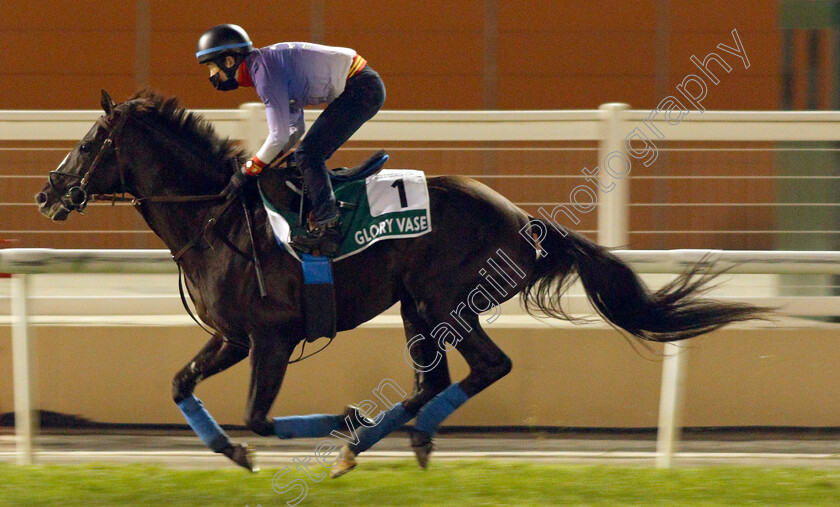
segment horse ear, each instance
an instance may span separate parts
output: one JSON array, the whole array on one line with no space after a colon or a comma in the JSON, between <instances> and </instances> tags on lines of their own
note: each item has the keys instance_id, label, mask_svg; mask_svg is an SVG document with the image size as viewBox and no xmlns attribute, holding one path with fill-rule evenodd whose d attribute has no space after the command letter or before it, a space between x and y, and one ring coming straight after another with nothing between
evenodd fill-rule
<instances>
[{"instance_id":1,"label":"horse ear","mask_svg":"<svg viewBox=\"0 0 840 507\"><path fill-rule=\"evenodd\" d=\"M115 105L114 101L104 89L100 91L102 92L101 101L101 106L107 115L111 114Z\"/></svg>"}]
</instances>

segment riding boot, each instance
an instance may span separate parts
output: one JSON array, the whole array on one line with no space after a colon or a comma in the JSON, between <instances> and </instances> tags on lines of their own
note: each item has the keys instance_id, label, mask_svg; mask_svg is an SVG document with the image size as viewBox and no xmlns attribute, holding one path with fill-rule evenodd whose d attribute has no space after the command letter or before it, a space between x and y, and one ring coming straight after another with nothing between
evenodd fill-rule
<instances>
[{"instance_id":1,"label":"riding boot","mask_svg":"<svg viewBox=\"0 0 840 507\"><path fill-rule=\"evenodd\" d=\"M333 255L337 253L340 247L341 237L338 215L331 220L321 223L310 229L306 234L294 236L291 242L292 246L308 253L314 253L319 252L325 255Z\"/></svg>"},{"instance_id":2,"label":"riding boot","mask_svg":"<svg viewBox=\"0 0 840 507\"><path fill-rule=\"evenodd\" d=\"M310 219L309 229L305 235L299 235L292 238L292 246L308 253L320 252L326 255L332 255L338 252L341 237L339 226L339 218L334 194L324 161L319 158L299 154L295 157L302 174L307 195L311 201L313 210Z\"/></svg>"}]
</instances>

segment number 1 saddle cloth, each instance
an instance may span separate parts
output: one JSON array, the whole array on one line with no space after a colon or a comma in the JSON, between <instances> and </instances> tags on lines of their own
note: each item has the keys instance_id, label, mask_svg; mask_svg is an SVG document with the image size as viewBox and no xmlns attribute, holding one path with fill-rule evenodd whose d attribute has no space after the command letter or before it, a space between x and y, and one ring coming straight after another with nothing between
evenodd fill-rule
<instances>
[{"instance_id":1,"label":"number 1 saddle cloth","mask_svg":"<svg viewBox=\"0 0 840 507\"><path fill-rule=\"evenodd\" d=\"M425 175L422 171L387 169L362 180L334 182L335 199L341 202L341 227L342 240L338 253L331 259L336 261L360 252L376 242L387 239L408 238L424 235L432 230L428 190ZM291 254L300 260L300 254L290 246L291 237L305 233L305 226L299 226L299 212L282 209L272 204L262 195L263 201L276 241Z\"/></svg>"}]
</instances>

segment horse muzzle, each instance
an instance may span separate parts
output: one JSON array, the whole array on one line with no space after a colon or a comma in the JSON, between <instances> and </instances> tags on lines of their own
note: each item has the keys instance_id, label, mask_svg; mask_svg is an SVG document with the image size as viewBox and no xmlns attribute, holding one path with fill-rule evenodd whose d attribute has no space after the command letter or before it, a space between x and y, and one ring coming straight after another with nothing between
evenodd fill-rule
<instances>
[{"instance_id":1,"label":"horse muzzle","mask_svg":"<svg viewBox=\"0 0 840 507\"><path fill-rule=\"evenodd\" d=\"M35 196L35 200L41 214L54 221L63 221L67 219L72 210L67 207L61 202L56 202L51 205L49 203L49 197L45 192L41 192Z\"/></svg>"},{"instance_id":2,"label":"horse muzzle","mask_svg":"<svg viewBox=\"0 0 840 507\"><path fill-rule=\"evenodd\" d=\"M60 203L55 203L54 205L48 208L46 207L40 208L41 213L47 217L54 221L63 221L67 219L69 215L72 210L69 209Z\"/></svg>"}]
</instances>

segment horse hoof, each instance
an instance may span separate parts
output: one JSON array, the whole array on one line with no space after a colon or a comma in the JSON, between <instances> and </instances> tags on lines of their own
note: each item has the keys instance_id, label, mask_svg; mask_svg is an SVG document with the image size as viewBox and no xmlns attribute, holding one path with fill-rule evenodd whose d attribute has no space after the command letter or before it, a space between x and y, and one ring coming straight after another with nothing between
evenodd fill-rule
<instances>
[{"instance_id":1,"label":"horse hoof","mask_svg":"<svg viewBox=\"0 0 840 507\"><path fill-rule=\"evenodd\" d=\"M250 446L246 444L235 444L226 448L222 453L238 465L252 472L257 472L260 470L255 461L255 450Z\"/></svg>"},{"instance_id":2,"label":"horse hoof","mask_svg":"<svg viewBox=\"0 0 840 507\"><path fill-rule=\"evenodd\" d=\"M354 453L345 445L342 449L341 454L341 458L332 468L330 474L331 478L336 478L345 474L354 468L357 464L355 458L356 454Z\"/></svg>"},{"instance_id":3,"label":"horse hoof","mask_svg":"<svg viewBox=\"0 0 840 507\"><path fill-rule=\"evenodd\" d=\"M346 422L349 416L351 427L346 428L351 431L357 430L360 426L359 425L370 427L376 426L376 422L364 415L360 409L355 405L348 405L343 412L344 420Z\"/></svg>"},{"instance_id":4,"label":"horse hoof","mask_svg":"<svg viewBox=\"0 0 840 507\"><path fill-rule=\"evenodd\" d=\"M434 449L434 441L428 433L411 428L409 431L411 445L420 468L425 469L428 467L430 455Z\"/></svg>"}]
</instances>

